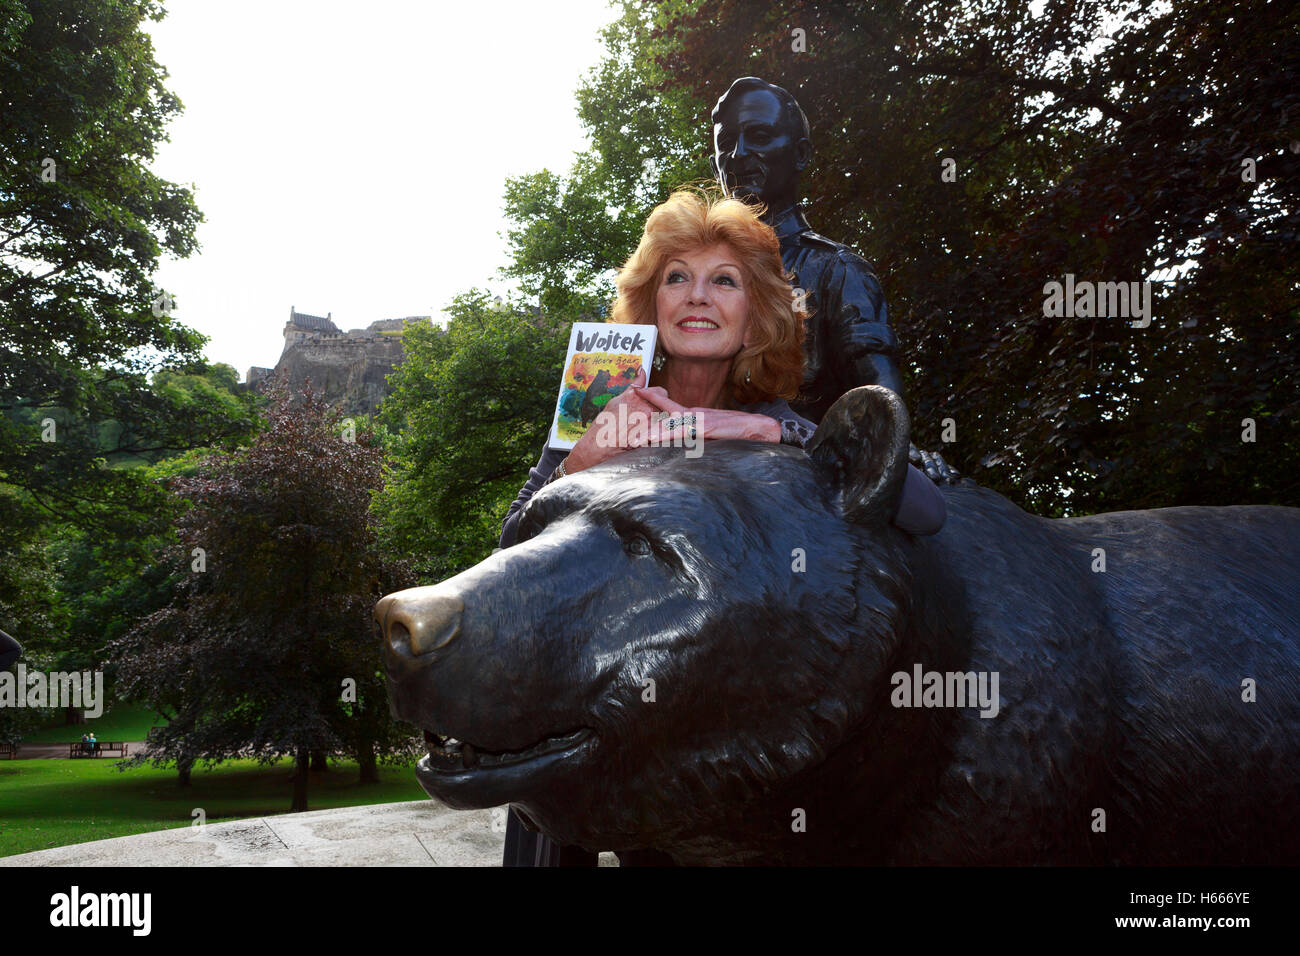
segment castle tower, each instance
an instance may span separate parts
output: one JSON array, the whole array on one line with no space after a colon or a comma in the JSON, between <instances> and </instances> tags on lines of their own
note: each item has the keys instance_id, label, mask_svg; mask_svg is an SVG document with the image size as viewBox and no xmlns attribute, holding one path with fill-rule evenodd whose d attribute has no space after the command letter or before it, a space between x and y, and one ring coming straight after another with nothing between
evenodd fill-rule
<instances>
[{"instance_id":1,"label":"castle tower","mask_svg":"<svg viewBox=\"0 0 1300 956\"><path fill-rule=\"evenodd\" d=\"M290 317L284 329L284 336L287 346L305 338L322 335L340 335L341 331L332 323L332 312L328 313L326 317L322 317L296 312L296 307L291 306Z\"/></svg>"}]
</instances>

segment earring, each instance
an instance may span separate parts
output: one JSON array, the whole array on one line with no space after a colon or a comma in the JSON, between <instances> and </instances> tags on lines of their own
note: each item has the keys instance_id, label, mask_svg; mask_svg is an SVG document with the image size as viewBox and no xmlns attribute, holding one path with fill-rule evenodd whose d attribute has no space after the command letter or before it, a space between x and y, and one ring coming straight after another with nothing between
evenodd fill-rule
<instances>
[{"instance_id":1,"label":"earring","mask_svg":"<svg viewBox=\"0 0 1300 956\"><path fill-rule=\"evenodd\" d=\"M745 384L750 384L751 380L750 370L747 370L744 380Z\"/></svg>"},{"instance_id":2,"label":"earring","mask_svg":"<svg viewBox=\"0 0 1300 956\"><path fill-rule=\"evenodd\" d=\"M661 371L664 365L665 361L663 353L657 350L652 362L652 366L655 371Z\"/></svg>"}]
</instances>

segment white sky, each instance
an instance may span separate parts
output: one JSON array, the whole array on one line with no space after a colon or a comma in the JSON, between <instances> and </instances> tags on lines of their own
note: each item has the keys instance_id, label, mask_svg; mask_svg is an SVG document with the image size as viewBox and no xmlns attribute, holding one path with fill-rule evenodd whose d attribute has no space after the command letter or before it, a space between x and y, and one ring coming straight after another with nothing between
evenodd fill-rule
<instances>
[{"instance_id":1,"label":"white sky","mask_svg":"<svg viewBox=\"0 0 1300 956\"><path fill-rule=\"evenodd\" d=\"M608 0L489 0L467 3L378 0L362 5L331 0L171 0L165 20L149 26L158 62L171 74L166 84L183 102L186 111L169 126L171 141L160 145L154 171L173 182L196 185L196 202L207 218L197 231L201 249L187 260L164 259L156 281L175 296L177 319L208 336L207 358L233 365L243 378L249 366L273 366L280 355L289 308L332 317L342 330L404 315L439 315L455 294L477 286L501 294L508 288L495 271L507 261L503 196L506 177L548 169L567 174L574 154L588 146L577 119L575 89L602 54L598 31L618 15Z\"/></svg>"}]
</instances>

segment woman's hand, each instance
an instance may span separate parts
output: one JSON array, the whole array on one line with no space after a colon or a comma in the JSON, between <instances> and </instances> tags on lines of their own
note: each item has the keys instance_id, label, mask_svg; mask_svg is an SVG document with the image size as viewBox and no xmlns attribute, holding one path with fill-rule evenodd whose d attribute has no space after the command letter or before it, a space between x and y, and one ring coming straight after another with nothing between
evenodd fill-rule
<instances>
[{"instance_id":1,"label":"woman's hand","mask_svg":"<svg viewBox=\"0 0 1300 956\"><path fill-rule=\"evenodd\" d=\"M642 389L646 381L645 368L641 367L630 387L612 399L597 416L563 462L565 473L571 474L592 467L623 452L646 444L653 419L658 416L659 409L645 399L645 393L666 393L662 388ZM627 409L620 414L620 407ZM625 427L620 428L620 420Z\"/></svg>"},{"instance_id":2,"label":"woman's hand","mask_svg":"<svg viewBox=\"0 0 1300 956\"><path fill-rule=\"evenodd\" d=\"M766 415L730 410L706 408L688 408L672 400L662 388L636 389L645 402L679 420L674 429L666 429L662 419L652 424L647 444L673 444L674 435L680 436L682 427L680 420L683 415L693 415L696 439L744 439L779 443L781 439L781 422Z\"/></svg>"},{"instance_id":3,"label":"woman's hand","mask_svg":"<svg viewBox=\"0 0 1300 956\"><path fill-rule=\"evenodd\" d=\"M781 439L781 422L765 415L729 410L706 408L689 408L671 399L662 387L646 388L646 372L642 367L630 387L610 401L591 424L565 460L565 472L571 474L592 467L628 450L649 445L680 443L681 437L690 426L682 421L683 416L693 416L695 440L743 439L779 443ZM673 429L665 426L669 417L676 420Z\"/></svg>"}]
</instances>

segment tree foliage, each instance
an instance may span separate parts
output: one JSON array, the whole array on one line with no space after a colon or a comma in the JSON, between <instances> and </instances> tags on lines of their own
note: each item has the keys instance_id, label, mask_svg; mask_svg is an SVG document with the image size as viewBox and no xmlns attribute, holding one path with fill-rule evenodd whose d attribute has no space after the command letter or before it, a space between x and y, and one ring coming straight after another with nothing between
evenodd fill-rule
<instances>
[{"instance_id":1,"label":"tree foliage","mask_svg":"<svg viewBox=\"0 0 1300 956\"><path fill-rule=\"evenodd\" d=\"M613 275L635 248L650 210L665 198L669 186L709 177L707 156L698 149L697 105L690 95L666 86L666 76L654 59L661 46L653 38L654 22L643 4L625 3L622 15L602 32L607 54L585 79L577 91L579 118L593 146L578 156L566 177L546 170L507 180L504 214L517 225L508 231L510 263L502 272L519 279L522 292L535 298L544 314L571 320L600 321L614 293Z\"/></svg>"},{"instance_id":2,"label":"tree foliage","mask_svg":"<svg viewBox=\"0 0 1300 956\"><path fill-rule=\"evenodd\" d=\"M909 395L923 443L936 443L942 418L955 419L959 441L944 451L979 478L1045 511L1235 502L1296 503L1300 356L1297 263L1300 114L1300 15L1292 4L1203 0L1152 7L1115 0L1048 1L1037 17L1025 4L908 2L790 3L777 8L722 0L657 4L672 51L660 60L671 85L710 104L735 75L758 74L791 90L810 116L816 153L806 190L814 227L863 251L881 270L910 371ZM1136 329L1121 318L1045 318L1043 286L1068 274L1096 283L1184 277L1155 285L1152 326ZM1258 443L1242 442L1244 418L1258 422ZM807 51L793 52L795 27L806 30ZM944 158L955 160L956 182L942 178Z\"/></svg>"},{"instance_id":3,"label":"tree foliage","mask_svg":"<svg viewBox=\"0 0 1300 956\"><path fill-rule=\"evenodd\" d=\"M408 556L424 579L439 581L485 558L496 545L505 513L544 444L552 417L568 335L568 323L539 318L535 313L513 307L493 309L483 292L474 291L458 296L448 310L452 318L445 332L437 327L411 327L405 335L405 358L390 378L393 389L381 408L381 419L390 432L394 465L374 508L382 521L386 547Z\"/></svg>"},{"instance_id":4,"label":"tree foliage","mask_svg":"<svg viewBox=\"0 0 1300 956\"><path fill-rule=\"evenodd\" d=\"M60 670L96 669L103 665L105 646L141 618L167 603L170 568L155 563L155 551L175 539L175 502L158 481L190 471L205 453L198 449L149 465L157 453L135 455L120 451L134 440L122 423L109 419L94 429L95 447L103 467L126 472L131 494L124 505L93 501L85 506L94 519L78 526L54 514L39 514L28 491L0 484L0 495L11 498L11 511L27 518L0 534L0 627L20 637L29 657L38 652ZM233 368L215 364L191 373L160 371L154 374L150 389L170 391L177 407L225 407L230 414L256 420L249 396L238 394ZM49 409L39 414L54 416L56 423L68 420L62 409ZM37 413L29 408L12 413L17 422Z\"/></svg>"},{"instance_id":5,"label":"tree foliage","mask_svg":"<svg viewBox=\"0 0 1300 956\"><path fill-rule=\"evenodd\" d=\"M606 38L610 53L578 93L592 148L578 158L567 181L548 173L515 181L515 190L531 183L533 206L507 206L523 229L512 231L513 272L554 301L599 300L611 290L594 266L615 267L633 248L646 212L676 184L708 175L711 107L736 77L755 74L790 89L810 117L814 154L802 190L813 228L858 250L877 265L898 331L918 444L938 448L944 418L957 423L957 442L942 449L964 471L1044 514L1202 503L1298 502L1300 315L1296 307L1300 116L1300 16L1293 4L1196 0L1150 7L1120 0L1047 0L1037 16L1029 5L987 0L959 4L889 0L768 4L730 0L629 0ZM1152 325L1134 329L1125 319L1044 317L1045 285L1068 275L1091 282L1154 282ZM638 183L634 172L644 158L661 158L668 175ZM599 259L574 269L584 230ZM1256 422L1257 442L1241 441L1246 418Z\"/></svg>"},{"instance_id":6,"label":"tree foliage","mask_svg":"<svg viewBox=\"0 0 1300 956\"><path fill-rule=\"evenodd\" d=\"M311 752L344 750L358 757L364 778L374 779L375 755L410 755L410 729L395 726L389 716L372 610L376 599L413 582L405 568L380 557L367 509L382 480L382 452L363 431L353 440L310 388L293 401L282 387L273 386L267 427L248 448L212 456L194 475L174 478L170 485L188 505L178 522L180 550L169 561L178 572L173 600L112 645L121 696L153 705L171 724L151 732L146 760L178 762L183 778L196 760L213 763L238 756L253 756L266 762L291 754L298 762L293 809L306 809L306 766ZM344 699L348 680L355 681L355 702Z\"/></svg>"},{"instance_id":7,"label":"tree foliage","mask_svg":"<svg viewBox=\"0 0 1300 956\"><path fill-rule=\"evenodd\" d=\"M186 257L196 248L194 229L201 218L189 189L156 177L147 167L181 103L164 87L166 73L156 61L142 21L162 18L162 7L148 0L0 0L0 484L23 492L0 494L0 524L11 534L25 534L47 517L124 534L132 512L147 511L136 472L103 467L101 426L111 423L123 440L118 452L136 455L170 454L248 433L251 415L228 404L178 403L170 391L151 388L148 375L159 368L199 368L203 337L176 321L152 278L162 254ZM40 424L48 417L56 423L53 440Z\"/></svg>"}]
</instances>

